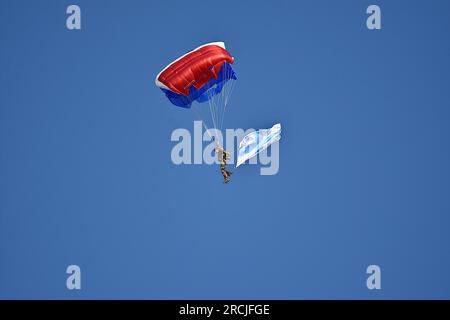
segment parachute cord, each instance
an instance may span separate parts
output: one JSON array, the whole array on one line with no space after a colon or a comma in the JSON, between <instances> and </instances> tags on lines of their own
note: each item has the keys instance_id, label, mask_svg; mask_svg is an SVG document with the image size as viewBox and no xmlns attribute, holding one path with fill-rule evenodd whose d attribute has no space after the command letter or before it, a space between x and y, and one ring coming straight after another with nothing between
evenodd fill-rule
<instances>
[{"instance_id":1,"label":"parachute cord","mask_svg":"<svg viewBox=\"0 0 450 320\"><path fill-rule=\"evenodd\" d=\"M216 127L215 117L215 113L214 106L212 99L212 96L209 90L207 91L208 97L208 103L210 110L212 120L214 128L215 127Z\"/></svg>"},{"instance_id":2,"label":"parachute cord","mask_svg":"<svg viewBox=\"0 0 450 320\"><path fill-rule=\"evenodd\" d=\"M231 95L233 91L235 84L235 80L232 79L226 83L224 87L225 91L224 100L223 113L220 126L222 129L225 116L226 109L228 104L228 99Z\"/></svg>"},{"instance_id":3,"label":"parachute cord","mask_svg":"<svg viewBox=\"0 0 450 320\"><path fill-rule=\"evenodd\" d=\"M208 97L208 102L210 109L211 117L213 124L214 128L219 129L218 127L219 121L218 122L219 112L219 106L217 102L216 95L213 91L214 90L209 90L207 91Z\"/></svg>"},{"instance_id":4,"label":"parachute cord","mask_svg":"<svg viewBox=\"0 0 450 320\"><path fill-rule=\"evenodd\" d=\"M218 148L223 149L220 144L217 140L213 138L209 132L209 129L203 120L203 119L200 115L198 111L196 110L194 106L192 106L192 109L200 120L204 128L211 140L215 142L218 147Z\"/></svg>"},{"instance_id":5,"label":"parachute cord","mask_svg":"<svg viewBox=\"0 0 450 320\"><path fill-rule=\"evenodd\" d=\"M235 78L231 78L232 72L233 72L228 66L225 61L223 68L224 75L222 76L229 81L224 81L219 84L223 87L218 93L215 88L209 87L206 91L213 127L217 130L221 131L223 127L224 120L228 102L230 96L233 91L235 84ZM202 117L194 105L192 107L197 117L197 118L201 120L203 128L205 129L210 139L214 141L218 148L224 150L218 141L210 135L209 129Z\"/></svg>"}]
</instances>

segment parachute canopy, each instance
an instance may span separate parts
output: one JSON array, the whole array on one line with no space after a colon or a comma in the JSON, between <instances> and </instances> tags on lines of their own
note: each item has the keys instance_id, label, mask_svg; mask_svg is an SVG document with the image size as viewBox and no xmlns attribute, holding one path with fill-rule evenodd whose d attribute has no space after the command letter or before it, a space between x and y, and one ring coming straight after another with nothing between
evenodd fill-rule
<instances>
[{"instance_id":1,"label":"parachute canopy","mask_svg":"<svg viewBox=\"0 0 450 320\"><path fill-rule=\"evenodd\" d=\"M236 167L240 166L242 164L249 159L255 156L262 151L268 148L272 144L280 140L281 138L281 124L277 123L271 129L261 129L257 131L253 131L245 136L240 143L238 149L238 157Z\"/></svg>"},{"instance_id":2,"label":"parachute canopy","mask_svg":"<svg viewBox=\"0 0 450 320\"><path fill-rule=\"evenodd\" d=\"M155 82L158 87L163 91L172 104L185 108L190 108L193 101L204 102L221 98L222 100L212 102L213 107L217 109L226 105L229 93L224 90L226 83L230 80L237 80L236 76L231 66L235 59L228 53L223 42L215 42L203 45L175 60L162 70L157 76Z\"/></svg>"}]
</instances>

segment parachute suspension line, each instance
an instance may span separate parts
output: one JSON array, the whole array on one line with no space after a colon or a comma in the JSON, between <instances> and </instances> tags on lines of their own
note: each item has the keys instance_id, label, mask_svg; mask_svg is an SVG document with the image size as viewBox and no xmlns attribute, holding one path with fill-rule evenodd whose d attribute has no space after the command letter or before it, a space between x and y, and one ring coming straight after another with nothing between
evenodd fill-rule
<instances>
[{"instance_id":1,"label":"parachute suspension line","mask_svg":"<svg viewBox=\"0 0 450 320\"><path fill-rule=\"evenodd\" d=\"M213 90L212 91L210 87L207 91L208 98L208 102L210 110L212 120L214 128L217 128L217 117L216 106L214 102Z\"/></svg>"},{"instance_id":2,"label":"parachute suspension line","mask_svg":"<svg viewBox=\"0 0 450 320\"><path fill-rule=\"evenodd\" d=\"M228 80L221 83L222 88L219 93L215 89L217 88L210 88L207 92L212 121L215 128L219 130L223 130L223 124L225 116L226 107L228 103L229 98L234 88L235 84L235 80L231 78L232 73L233 71L229 68L227 64L224 64L223 70L224 74L223 77Z\"/></svg>"},{"instance_id":3,"label":"parachute suspension line","mask_svg":"<svg viewBox=\"0 0 450 320\"><path fill-rule=\"evenodd\" d=\"M230 79L230 81L228 81L229 85L229 88L227 90L227 94L225 98L225 110L228 104L229 100L234 90L236 83L236 79Z\"/></svg>"},{"instance_id":4,"label":"parachute suspension line","mask_svg":"<svg viewBox=\"0 0 450 320\"><path fill-rule=\"evenodd\" d=\"M213 127L217 126L215 124L215 118L213 106L210 101L209 92L208 93L208 103L210 111L210 114L212 122Z\"/></svg>"},{"instance_id":5,"label":"parachute suspension line","mask_svg":"<svg viewBox=\"0 0 450 320\"><path fill-rule=\"evenodd\" d=\"M230 97L234 89L235 84L235 80L234 79L230 79L225 85L223 89L224 93L223 100L224 100L223 105L223 113L220 126L222 128L225 116L225 112L228 104L228 100Z\"/></svg>"},{"instance_id":6,"label":"parachute suspension line","mask_svg":"<svg viewBox=\"0 0 450 320\"><path fill-rule=\"evenodd\" d=\"M223 103L222 99L224 92L225 87L223 85L221 91L217 96L216 100L217 100L218 117L217 122L218 120L218 127L220 130L222 129L220 125L222 116L223 116Z\"/></svg>"},{"instance_id":7,"label":"parachute suspension line","mask_svg":"<svg viewBox=\"0 0 450 320\"><path fill-rule=\"evenodd\" d=\"M222 130L224 121L226 108L231 94L234 88L235 84L235 79L231 78L233 72L228 66L224 65L223 76L224 79L229 79L219 83L222 87L220 91L221 92L217 92L217 87L208 88L205 92L208 98L208 102L211 119L212 121L213 129L220 131ZM219 142L210 134L210 130L200 114L199 110L197 110L198 104L194 103L191 108L195 112L196 116L202 123L202 125L211 140L214 141L218 148L223 149Z\"/></svg>"},{"instance_id":8,"label":"parachute suspension line","mask_svg":"<svg viewBox=\"0 0 450 320\"><path fill-rule=\"evenodd\" d=\"M211 102L211 98L209 90L207 91L208 97L208 103L209 107L212 120L214 128L215 127L216 127L215 117L214 108Z\"/></svg>"},{"instance_id":9,"label":"parachute suspension line","mask_svg":"<svg viewBox=\"0 0 450 320\"><path fill-rule=\"evenodd\" d=\"M224 78L229 79L223 86L222 90L220 94L221 95L220 100L219 106L221 107L221 110L219 122L219 128L222 129L225 116L226 109L228 102L228 100L231 95L234 88L235 82L235 80L231 78L232 72L229 68L226 68L225 71L226 73Z\"/></svg>"},{"instance_id":10,"label":"parachute suspension line","mask_svg":"<svg viewBox=\"0 0 450 320\"><path fill-rule=\"evenodd\" d=\"M221 97L221 104L222 108L221 113L220 125L219 125L222 130L224 119L226 107L226 97L228 84L229 80L224 86L222 90Z\"/></svg>"},{"instance_id":11,"label":"parachute suspension line","mask_svg":"<svg viewBox=\"0 0 450 320\"><path fill-rule=\"evenodd\" d=\"M207 91L208 97L208 102L210 106L211 114L211 115L213 122L214 128L218 129L220 130L219 126L220 108L220 103L217 98L218 98L218 94L216 94L215 90L216 88Z\"/></svg>"},{"instance_id":12,"label":"parachute suspension line","mask_svg":"<svg viewBox=\"0 0 450 320\"><path fill-rule=\"evenodd\" d=\"M213 103L215 111L215 120L216 122L215 127L219 130L220 130L219 126L220 108L220 96L219 94L215 94L210 100Z\"/></svg>"},{"instance_id":13,"label":"parachute suspension line","mask_svg":"<svg viewBox=\"0 0 450 320\"><path fill-rule=\"evenodd\" d=\"M218 148L222 149L222 148L219 142L211 136L208 126L205 123L205 122L199 113L195 108L193 104L191 108L192 109L200 120L203 126L203 127L212 141L214 141L218 147Z\"/></svg>"}]
</instances>

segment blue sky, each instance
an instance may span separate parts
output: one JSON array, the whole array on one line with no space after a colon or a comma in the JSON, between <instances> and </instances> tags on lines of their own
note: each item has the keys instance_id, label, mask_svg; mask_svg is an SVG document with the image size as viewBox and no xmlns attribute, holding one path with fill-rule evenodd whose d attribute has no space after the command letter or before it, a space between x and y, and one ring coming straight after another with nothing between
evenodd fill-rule
<instances>
[{"instance_id":1,"label":"blue sky","mask_svg":"<svg viewBox=\"0 0 450 320\"><path fill-rule=\"evenodd\" d=\"M450 137L449 44L450 5L449 1L226 1L49 1L0 0L0 298L104 298L149 299L246 298L263 299L342 298L450 298L450 217ZM201 44L223 40L236 60L234 67L239 78L226 114L225 128L266 128L281 121L284 135L280 143L280 172L275 176L260 176L258 166L241 166L228 186L222 184L218 166L196 165L175 166L170 158L172 131L177 128L192 128L192 114L171 105L154 83L154 76L170 61ZM77 3L82 9L82 31L68 31L65 25L67 5ZM377 3L382 9L382 31L369 31L365 25L367 5ZM372 263L382 267L382 291L369 291L366 287L366 267ZM82 271L82 291L70 291L65 288L67 265L78 264Z\"/></svg>"}]
</instances>

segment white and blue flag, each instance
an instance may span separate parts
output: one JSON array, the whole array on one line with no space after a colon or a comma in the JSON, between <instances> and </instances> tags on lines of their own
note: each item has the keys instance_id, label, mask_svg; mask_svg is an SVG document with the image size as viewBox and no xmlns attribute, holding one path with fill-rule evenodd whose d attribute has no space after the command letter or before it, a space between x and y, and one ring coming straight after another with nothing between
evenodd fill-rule
<instances>
[{"instance_id":1,"label":"white and blue flag","mask_svg":"<svg viewBox=\"0 0 450 320\"><path fill-rule=\"evenodd\" d=\"M281 136L281 124L279 123L268 129L261 129L257 131L254 131L246 135L242 140L239 145L238 152L238 157L236 167L240 166L242 164L249 159L255 156L262 151L268 148L272 144L280 140Z\"/></svg>"}]
</instances>

